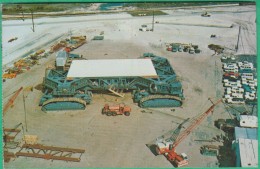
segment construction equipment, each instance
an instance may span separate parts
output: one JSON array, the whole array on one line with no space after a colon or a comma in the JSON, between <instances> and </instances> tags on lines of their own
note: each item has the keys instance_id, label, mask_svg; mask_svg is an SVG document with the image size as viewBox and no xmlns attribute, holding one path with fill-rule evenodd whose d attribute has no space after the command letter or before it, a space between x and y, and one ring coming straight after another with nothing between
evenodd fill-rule
<instances>
[{"instance_id":1,"label":"construction equipment","mask_svg":"<svg viewBox=\"0 0 260 169\"><path fill-rule=\"evenodd\" d=\"M158 155L162 154L172 163L177 167L179 167L187 165L188 163L186 154L180 154L180 155L175 152L177 146L193 131L196 127L200 125L203 120L208 116L210 112L213 112L214 107L219 103L221 102L221 99L214 103L212 102L213 105L205 112L190 120L190 125L182 132L177 137L175 133L174 134L174 135L176 139L173 141L172 139L168 140L161 140L156 142L156 151L158 154ZM179 126L179 127L180 128L182 125Z\"/></svg>"},{"instance_id":2,"label":"construction equipment","mask_svg":"<svg viewBox=\"0 0 260 169\"><path fill-rule=\"evenodd\" d=\"M235 127L239 126L238 125L238 121L235 119L219 119L214 122L216 127L226 132L234 132Z\"/></svg>"},{"instance_id":3,"label":"construction equipment","mask_svg":"<svg viewBox=\"0 0 260 169\"><path fill-rule=\"evenodd\" d=\"M3 114L4 116L9 107L13 105L14 101L22 90L24 88L22 87L16 91L14 95L10 98L4 107L3 112Z\"/></svg>"},{"instance_id":4,"label":"construction equipment","mask_svg":"<svg viewBox=\"0 0 260 169\"><path fill-rule=\"evenodd\" d=\"M6 73L4 74L3 74L2 78L5 79L11 79L16 77L16 73Z\"/></svg>"},{"instance_id":5,"label":"construction equipment","mask_svg":"<svg viewBox=\"0 0 260 169\"><path fill-rule=\"evenodd\" d=\"M218 156L219 154L219 146L211 145L204 145L200 148L200 152L202 155L213 156Z\"/></svg>"},{"instance_id":6,"label":"construction equipment","mask_svg":"<svg viewBox=\"0 0 260 169\"><path fill-rule=\"evenodd\" d=\"M73 49L75 49L81 46L87 42L86 37L87 36L72 36L70 39L69 43L74 44L70 47Z\"/></svg>"},{"instance_id":7,"label":"construction equipment","mask_svg":"<svg viewBox=\"0 0 260 169\"><path fill-rule=\"evenodd\" d=\"M215 54L218 54L223 53L224 49L225 48L219 45L211 44L207 46L209 47L208 48L215 51Z\"/></svg>"},{"instance_id":8,"label":"construction equipment","mask_svg":"<svg viewBox=\"0 0 260 169\"><path fill-rule=\"evenodd\" d=\"M166 58L160 57L150 53L145 53L140 59L150 59L153 67L157 76L155 77L142 77L138 76L134 77L133 76L119 77L115 76L111 77L96 77L66 78L68 71L60 71L53 69L46 69L46 75L43 82L44 90L44 94L41 99L39 104L42 108L43 111L60 110L68 110L85 109L86 105L90 103L92 99L92 92L97 91L113 91L113 94L121 97L122 95L121 91L132 91L134 103L138 103L139 107L178 107L182 105L183 95L182 87L181 83L177 80L176 75L169 62Z\"/></svg>"},{"instance_id":9,"label":"construction equipment","mask_svg":"<svg viewBox=\"0 0 260 169\"><path fill-rule=\"evenodd\" d=\"M129 116L131 111L131 108L130 107L123 104L116 105L114 106L110 106L107 104L105 104L104 108L102 110L102 114L106 114L108 116L124 115L123 114L126 116Z\"/></svg>"},{"instance_id":10,"label":"construction equipment","mask_svg":"<svg viewBox=\"0 0 260 169\"><path fill-rule=\"evenodd\" d=\"M64 47L66 47L67 44L63 42L58 42L60 43L55 44L50 47L50 53L53 53L59 50Z\"/></svg>"}]
</instances>

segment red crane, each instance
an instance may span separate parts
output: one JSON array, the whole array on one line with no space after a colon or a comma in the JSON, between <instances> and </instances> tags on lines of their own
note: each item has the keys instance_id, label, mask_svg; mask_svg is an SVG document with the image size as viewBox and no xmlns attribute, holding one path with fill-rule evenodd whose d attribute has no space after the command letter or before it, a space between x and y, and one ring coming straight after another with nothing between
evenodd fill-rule
<instances>
[{"instance_id":1,"label":"red crane","mask_svg":"<svg viewBox=\"0 0 260 169\"><path fill-rule=\"evenodd\" d=\"M3 109L3 114L4 116L8 108L12 105L13 105L14 101L22 90L24 88L22 87L16 91L14 95L10 98L6 104Z\"/></svg>"},{"instance_id":2,"label":"red crane","mask_svg":"<svg viewBox=\"0 0 260 169\"><path fill-rule=\"evenodd\" d=\"M175 143L166 142L168 143L157 143L156 150L157 153L160 154L164 154L167 159L175 165L177 166L175 167L180 167L188 164L187 157L184 153L180 155L175 152L176 147L192 132L195 128L201 124L201 123L210 112L213 112L214 107L219 103L221 102L221 99L214 103L211 101L213 104L207 111L201 114L195 118L191 121L191 125L189 126L182 132L181 133L174 142Z\"/></svg>"}]
</instances>

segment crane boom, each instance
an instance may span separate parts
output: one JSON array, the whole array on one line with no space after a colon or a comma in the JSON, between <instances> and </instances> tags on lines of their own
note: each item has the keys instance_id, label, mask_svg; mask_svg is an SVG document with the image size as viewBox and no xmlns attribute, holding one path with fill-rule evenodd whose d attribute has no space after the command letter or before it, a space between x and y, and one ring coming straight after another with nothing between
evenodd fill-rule
<instances>
[{"instance_id":1,"label":"crane boom","mask_svg":"<svg viewBox=\"0 0 260 169\"><path fill-rule=\"evenodd\" d=\"M14 95L10 98L4 107L3 112L3 114L4 116L8 108L12 105L14 101L21 91L22 91L23 87L22 87L16 91Z\"/></svg>"},{"instance_id":2,"label":"crane boom","mask_svg":"<svg viewBox=\"0 0 260 169\"><path fill-rule=\"evenodd\" d=\"M213 105L205 112L200 115L199 116L198 118L194 119L194 122L187 128L186 128L176 140L173 145L173 149L174 149L188 136L191 132L195 128L199 125L210 112L213 112L214 107L223 100L220 100L222 99L218 100L215 104L214 102Z\"/></svg>"}]
</instances>

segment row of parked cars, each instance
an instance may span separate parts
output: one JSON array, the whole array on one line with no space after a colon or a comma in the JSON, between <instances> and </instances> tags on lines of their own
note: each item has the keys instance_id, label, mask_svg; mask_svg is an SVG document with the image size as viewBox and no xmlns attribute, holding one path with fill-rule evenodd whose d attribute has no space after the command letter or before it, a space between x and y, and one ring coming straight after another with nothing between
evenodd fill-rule
<instances>
[{"instance_id":1,"label":"row of parked cars","mask_svg":"<svg viewBox=\"0 0 260 169\"><path fill-rule=\"evenodd\" d=\"M167 49L167 51L178 52L187 52L191 54L198 53L202 52L201 51L198 47L198 45L188 44L176 43L173 43L166 45Z\"/></svg>"},{"instance_id":2,"label":"row of parked cars","mask_svg":"<svg viewBox=\"0 0 260 169\"><path fill-rule=\"evenodd\" d=\"M255 69L253 63L246 61L242 61L244 62L237 62L223 63L223 72L224 70L223 79L223 85L225 88L224 98L225 102L233 104L234 103L240 104L238 103L256 104L257 102L257 79L255 75Z\"/></svg>"}]
</instances>

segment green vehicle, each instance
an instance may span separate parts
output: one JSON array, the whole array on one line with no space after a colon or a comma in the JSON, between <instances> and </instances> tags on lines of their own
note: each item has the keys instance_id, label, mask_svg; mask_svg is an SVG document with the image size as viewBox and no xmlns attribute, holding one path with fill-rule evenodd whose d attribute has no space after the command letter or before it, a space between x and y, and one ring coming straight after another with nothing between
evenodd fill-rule
<instances>
[{"instance_id":1,"label":"green vehicle","mask_svg":"<svg viewBox=\"0 0 260 169\"><path fill-rule=\"evenodd\" d=\"M173 44L172 47L172 52L177 52L179 50L179 46L181 45Z\"/></svg>"},{"instance_id":2,"label":"green vehicle","mask_svg":"<svg viewBox=\"0 0 260 169\"><path fill-rule=\"evenodd\" d=\"M202 155L211 156L218 156L219 154L219 147L214 145L205 145L201 147L200 152Z\"/></svg>"}]
</instances>

